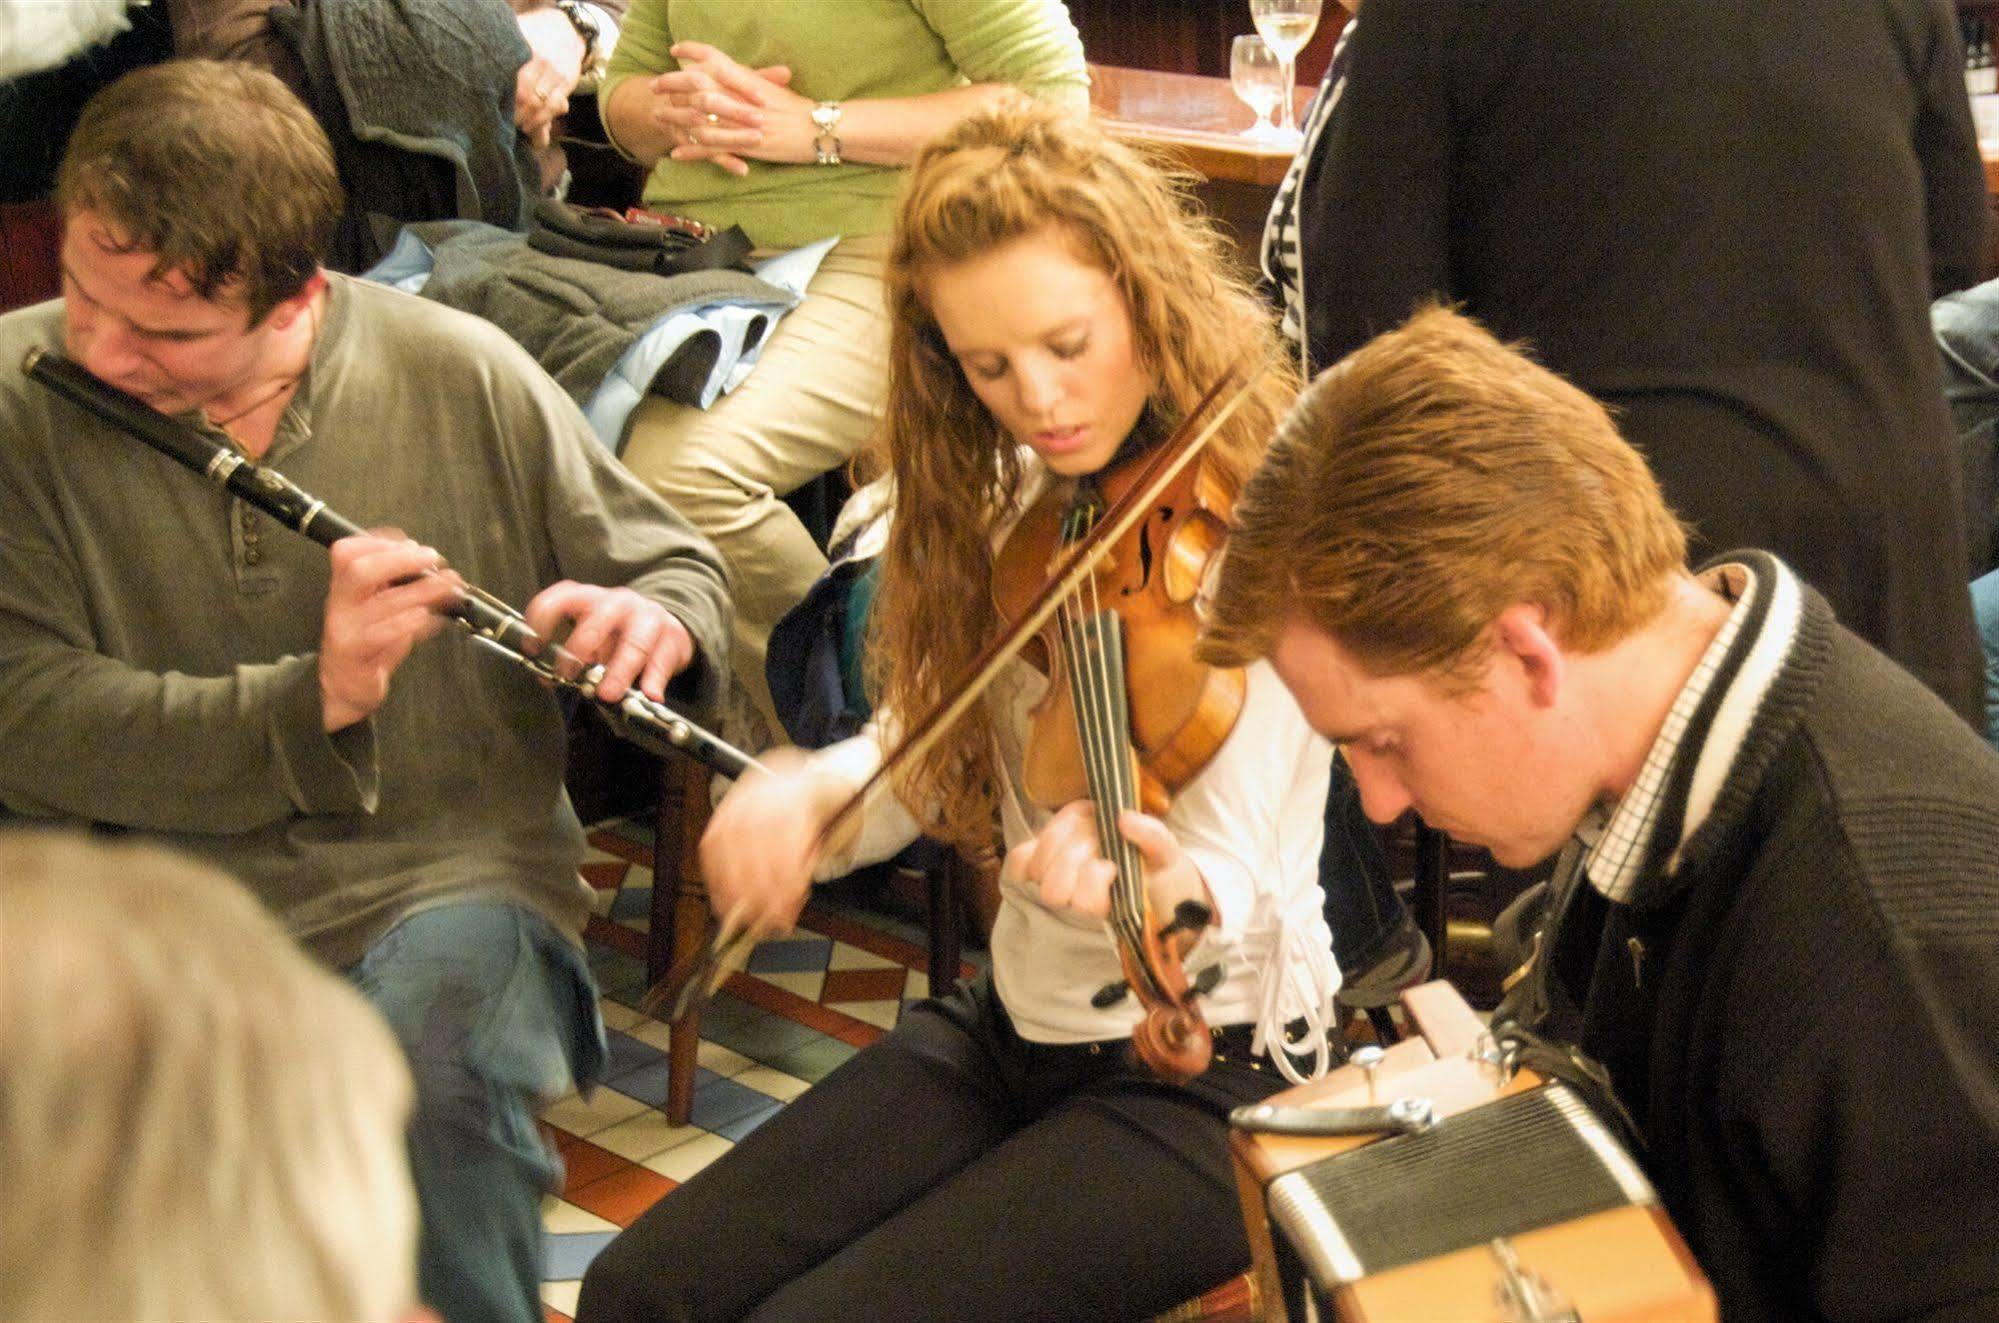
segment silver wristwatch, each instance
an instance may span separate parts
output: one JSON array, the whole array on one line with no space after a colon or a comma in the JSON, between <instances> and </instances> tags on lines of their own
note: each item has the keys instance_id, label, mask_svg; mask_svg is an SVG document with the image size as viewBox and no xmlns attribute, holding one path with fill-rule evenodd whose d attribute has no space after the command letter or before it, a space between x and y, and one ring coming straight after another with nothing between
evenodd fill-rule
<instances>
[{"instance_id":1,"label":"silver wristwatch","mask_svg":"<svg viewBox=\"0 0 1999 1323\"><path fill-rule=\"evenodd\" d=\"M821 101L810 111L810 119L817 132L813 142L816 163L823 166L842 164L841 141L837 133L842 114L841 104L836 101Z\"/></svg>"},{"instance_id":2,"label":"silver wristwatch","mask_svg":"<svg viewBox=\"0 0 1999 1323\"><path fill-rule=\"evenodd\" d=\"M601 25L595 12L579 0L554 0L554 7L564 15L584 43L584 51L580 68L579 89L592 90L601 79L608 63L608 52L605 47Z\"/></svg>"}]
</instances>

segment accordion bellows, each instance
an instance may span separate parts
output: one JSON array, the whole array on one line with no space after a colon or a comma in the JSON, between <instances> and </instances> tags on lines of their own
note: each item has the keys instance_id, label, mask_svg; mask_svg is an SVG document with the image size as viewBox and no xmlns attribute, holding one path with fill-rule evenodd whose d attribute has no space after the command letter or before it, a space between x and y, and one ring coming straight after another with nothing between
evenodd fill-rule
<instances>
[{"instance_id":1,"label":"accordion bellows","mask_svg":"<svg viewBox=\"0 0 1999 1323\"><path fill-rule=\"evenodd\" d=\"M1453 1115L1427 1131L1390 1138L1294 1170L1272 1180L1267 1189L1269 1213L1323 1291L1414 1262L1623 1206L1657 1204L1656 1194L1622 1145L1570 1089L1553 1083Z\"/></svg>"}]
</instances>

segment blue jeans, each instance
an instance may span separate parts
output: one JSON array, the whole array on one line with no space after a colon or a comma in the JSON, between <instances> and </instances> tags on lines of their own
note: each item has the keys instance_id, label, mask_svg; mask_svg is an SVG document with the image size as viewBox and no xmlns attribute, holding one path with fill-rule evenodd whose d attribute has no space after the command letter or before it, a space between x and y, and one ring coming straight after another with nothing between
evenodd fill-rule
<instances>
[{"instance_id":1,"label":"blue jeans","mask_svg":"<svg viewBox=\"0 0 1999 1323\"><path fill-rule=\"evenodd\" d=\"M347 974L382 1012L407 1053L417 1092L408 1145L422 1222L418 1263L420 1295L450 1323L538 1323L543 1316L539 1293L543 1262L539 1197L560 1186L561 1162L542 1139L535 1120L536 1109L577 1083L593 1081L604 1060L605 1042L594 986L580 950L546 921L521 906L474 899L425 909L400 921Z\"/></svg>"},{"instance_id":2,"label":"blue jeans","mask_svg":"<svg viewBox=\"0 0 1999 1323\"><path fill-rule=\"evenodd\" d=\"M1979 579L1971 585L1974 615L1985 657L1987 736L1995 748L1999 748L1999 569Z\"/></svg>"}]
</instances>

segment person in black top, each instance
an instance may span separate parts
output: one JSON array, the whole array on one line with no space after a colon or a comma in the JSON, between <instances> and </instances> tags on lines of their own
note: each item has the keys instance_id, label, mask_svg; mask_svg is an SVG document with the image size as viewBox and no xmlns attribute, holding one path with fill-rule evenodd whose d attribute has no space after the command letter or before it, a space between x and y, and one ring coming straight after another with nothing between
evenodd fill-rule
<instances>
[{"instance_id":1,"label":"person in black top","mask_svg":"<svg viewBox=\"0 0 1999 1323\"><path fill-rule=\"evenodd\" d=\"M1349 46L1345 85L1302 169L1295 203L1311 365L1320 369L1401 320L1426 296L1452 300L1611 406L1707 553L1748 544L1773 548L1829 600L1843 622L1915 673L1969 720L1981 721L1981 667L1969 611L1954 449L1926 314L1931 298L1975 281L1984 254L1985 187L1965 93L1956 15L1948 0L1876 0L1830 7L1805 0L1620 0L1370 0Z\"/></svg>"}]
</instances>

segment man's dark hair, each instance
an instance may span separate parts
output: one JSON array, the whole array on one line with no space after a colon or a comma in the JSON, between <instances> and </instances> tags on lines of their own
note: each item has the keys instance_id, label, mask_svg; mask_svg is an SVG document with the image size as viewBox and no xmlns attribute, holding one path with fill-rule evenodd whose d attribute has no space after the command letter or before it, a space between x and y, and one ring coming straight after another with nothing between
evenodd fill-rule
<instances>
[{"instance_id":1,"label":"man's dark hair","mask_svg":"<svg viewBox=\"0 0 1999 1323\"><path fill-rule=\"evenodd\" d=\"M130 250L156 254L155 276L180 272L205 299L227 286L237 286L254 325L279 303L302 290L321 262L344 199L327 136L308 110L278 78L249 64L180 59L136 70L106 87L88 103L70 140L57 180L56 203L65 217L89 210L121 233Z\"/></svg>"}]
</instances>

